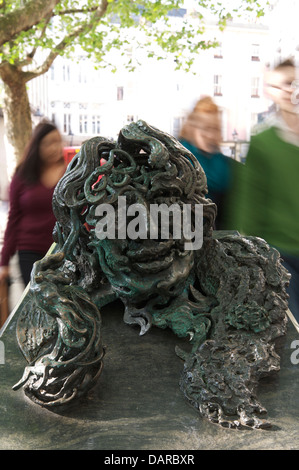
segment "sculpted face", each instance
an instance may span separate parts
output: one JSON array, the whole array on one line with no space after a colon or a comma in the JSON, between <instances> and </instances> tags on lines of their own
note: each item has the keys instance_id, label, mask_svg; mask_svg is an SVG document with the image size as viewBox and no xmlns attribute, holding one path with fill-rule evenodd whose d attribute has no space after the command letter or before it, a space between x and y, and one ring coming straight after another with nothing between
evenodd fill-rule
<instances>
[{"instance_id":1,"label":"sculpted face","mask_svg":"<svg viewBox=\"0 0 299 470\"><path fill-rule=\"evenodd\" d=\"M181 240L122 240L111 240L107 238L101 241L95 240L94 245L97 251L101 268L109 281L113 290L117 293L118 297L135 302L148 299L154 295L165 296L176 296L180 294L193 267L194 261L194 252L189 250L184 250Z\"/></svg>"},{"instance_id":2,"label":"sculpted face","mask_svg":"<svg viewBox=\"0 0 299 470\"><path fill-rule=\"evenodd\" d=\"M189 224L195 226L191 203L188 207L182 203L183 187L177 176L180 170L170 159L169 153L165 148L156 162L150 160L152 154L142 149L131 158L124 151L115 158L109 173L104 174L105 180L100 185L107 193L106 202L98 205L94 212L104 217L99 217L92 232L94 239L92 243L98 253L100 265L112 288L121 298L136 302L150 298L155 295L172 296L179 295L193 267L194 261L194 251L186 248L187 240L183 229L184 213L189 208ZM122 169L129 177L119 193L117 200L111 198L109 203L109 195L119 182ZM90 179L90 188L95 188L96 182ZM155 142L156 148L162 147L161 143ZM106 171L104 165L101 171ZM97 172L94 178L99 178Z\"/></svg>"}]
</instances>

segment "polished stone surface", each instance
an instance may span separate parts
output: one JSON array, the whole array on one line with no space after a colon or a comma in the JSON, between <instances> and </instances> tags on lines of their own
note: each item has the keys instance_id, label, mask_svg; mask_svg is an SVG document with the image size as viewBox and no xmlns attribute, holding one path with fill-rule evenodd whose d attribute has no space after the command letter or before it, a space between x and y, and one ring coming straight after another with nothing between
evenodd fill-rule
<instances>
[{"instance_id":1,"label":"polished stone surface","mask_svg":"<svg viewBox=\"0 0 299 470\"><path fill-rule=\"evenodd\" d=\"M174 336L170 331L153 328L144 336L139 336L139 328L125 325L122 320L123 308L119 302L102 310L103 326L103 338L106 349L103 372L96 386L87 397L54 412L41 408L27 399L22 390L14 392L11 387L22 377L25 362L17 346L15 334L17 311L2 330L1 343L5 350L5 363L0 365L0 449L19 450L53 450L57 449L82 450L217 450L237 449L262 450L299 449L299 364L292 363L291 356L299 361L299 335L290 321L287 335L281 343L282 364L280 373L261 384L258 397L268 411L268 418L273 424L272 430L232 430L221 428L201 419L196 410L187 404L179 388L179 378L184 364L175 354L175 345L188 348L185 341Z\"/></svg>"}]
</instances>

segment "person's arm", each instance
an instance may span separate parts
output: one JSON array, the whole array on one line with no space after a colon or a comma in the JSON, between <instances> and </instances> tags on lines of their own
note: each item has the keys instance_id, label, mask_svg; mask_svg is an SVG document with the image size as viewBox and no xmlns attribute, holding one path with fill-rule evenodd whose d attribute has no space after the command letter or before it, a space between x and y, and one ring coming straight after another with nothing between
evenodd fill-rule
<instances>
[{"instance_id":1,"label":"person's arm","mask_svg":"<svg viewBox=\"0 0 299 470\"><path fill-rule=\"evenodd\" d=\"M9 211L7 223L4 236L3 248L2 248L0 264L1 268L0 273L0 278L4 278L8 277L9 273L9 263L10 259L14 254L16 250L16 246L18 231L19 222L21 217L20 198L21 189L22 185L18 177L14 176L12 180L10 185L9 196Z\"/></svg>"}]
</instances>

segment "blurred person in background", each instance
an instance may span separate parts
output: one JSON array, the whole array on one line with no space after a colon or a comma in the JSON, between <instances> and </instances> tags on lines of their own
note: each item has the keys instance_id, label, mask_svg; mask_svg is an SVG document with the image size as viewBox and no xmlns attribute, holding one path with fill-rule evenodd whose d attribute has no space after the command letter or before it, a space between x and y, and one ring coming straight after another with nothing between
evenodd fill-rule
<instances>
[{"instance_id":1,"label":"blurred person in background","mask_svg":"<svg viewBox=\"0 0 299 470\"><path fill-rule=\"evenodd\" d=\"M57 128L50 122L41 122L34 130L30 141L25 150L22 161L17 167L11 182L9 192L9 211L0 262L0 283L7 282L9 278L9 262L13 255L18 251L20 270L24 284L27 285L30 279L30 275L34 262L42 258L46 253L53 242L52 233L55 223L55 219L52 209L52 198L54 189L65 170L65 162L63 156L63 145L62 138Z\"/></svg>"},{"instance_id":2,"label":"blurred person in background","mask_svg":"<svg viewBox=\"0 0 299 470\"><path fill-rule=\"evenodd\" d=\"M242 179L239 183L238 193L240 197L237 212L236 225L242 234L260 236L280 252L285 266L292 276L288 290L289 296L289 307L295 319L299 322L299 186L298 182L299 170L299 115L297 91L294 87L296 83L296 68L291 60L287 60L278 65L275 69L267 73L265 83L266 91L276 105L277 111L273 124L267 129L252 137L246 160Z\"/></svg>"},{"instance_id":3,"label":"blurred person in background","mask_svg":"<svg viewBox=\"0 0 299 470\"><path fill-rule=\"evenodd\" d=\"M207 197L211 199L218 207L215 229L221 229L225 227L224 214L227 194L230 188L231 178L231 159L223 155L220 150L220 144L222 139L221 128L221 120L219 108L210 97L206 97L199 100L192 111L188 116L180 131L179 139L183 146L192 152L199 162L205 172L207 179L208 192Z\"/></svg>"}]
</instances>

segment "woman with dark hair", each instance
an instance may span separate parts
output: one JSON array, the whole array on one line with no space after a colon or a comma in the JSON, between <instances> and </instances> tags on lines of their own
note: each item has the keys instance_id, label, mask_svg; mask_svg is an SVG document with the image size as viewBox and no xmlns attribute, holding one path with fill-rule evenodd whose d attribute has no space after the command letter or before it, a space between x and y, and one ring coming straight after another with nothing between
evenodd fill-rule
<instances>
[{"instance_id":1,"label":"woman with dark hair","mask_svg":"<svg viewBox=\"0 0 299 470\"><path fill-rule=\"evenodd\" d=\"M42 258L48 250L52 243L52 233L55 223L55 219L52 209L52 197L55 186L64 173L65 167L62 138L56 126L49 122L41 122L34 130L30 141L25 150L22 161L17 167L10 186L9 204L10 206L0 263L0 282L7 280L9 276L9 261L14 254L18 252L21 275L25 286L29 281L33 263Z\"/></svg>"}]
</instances>

